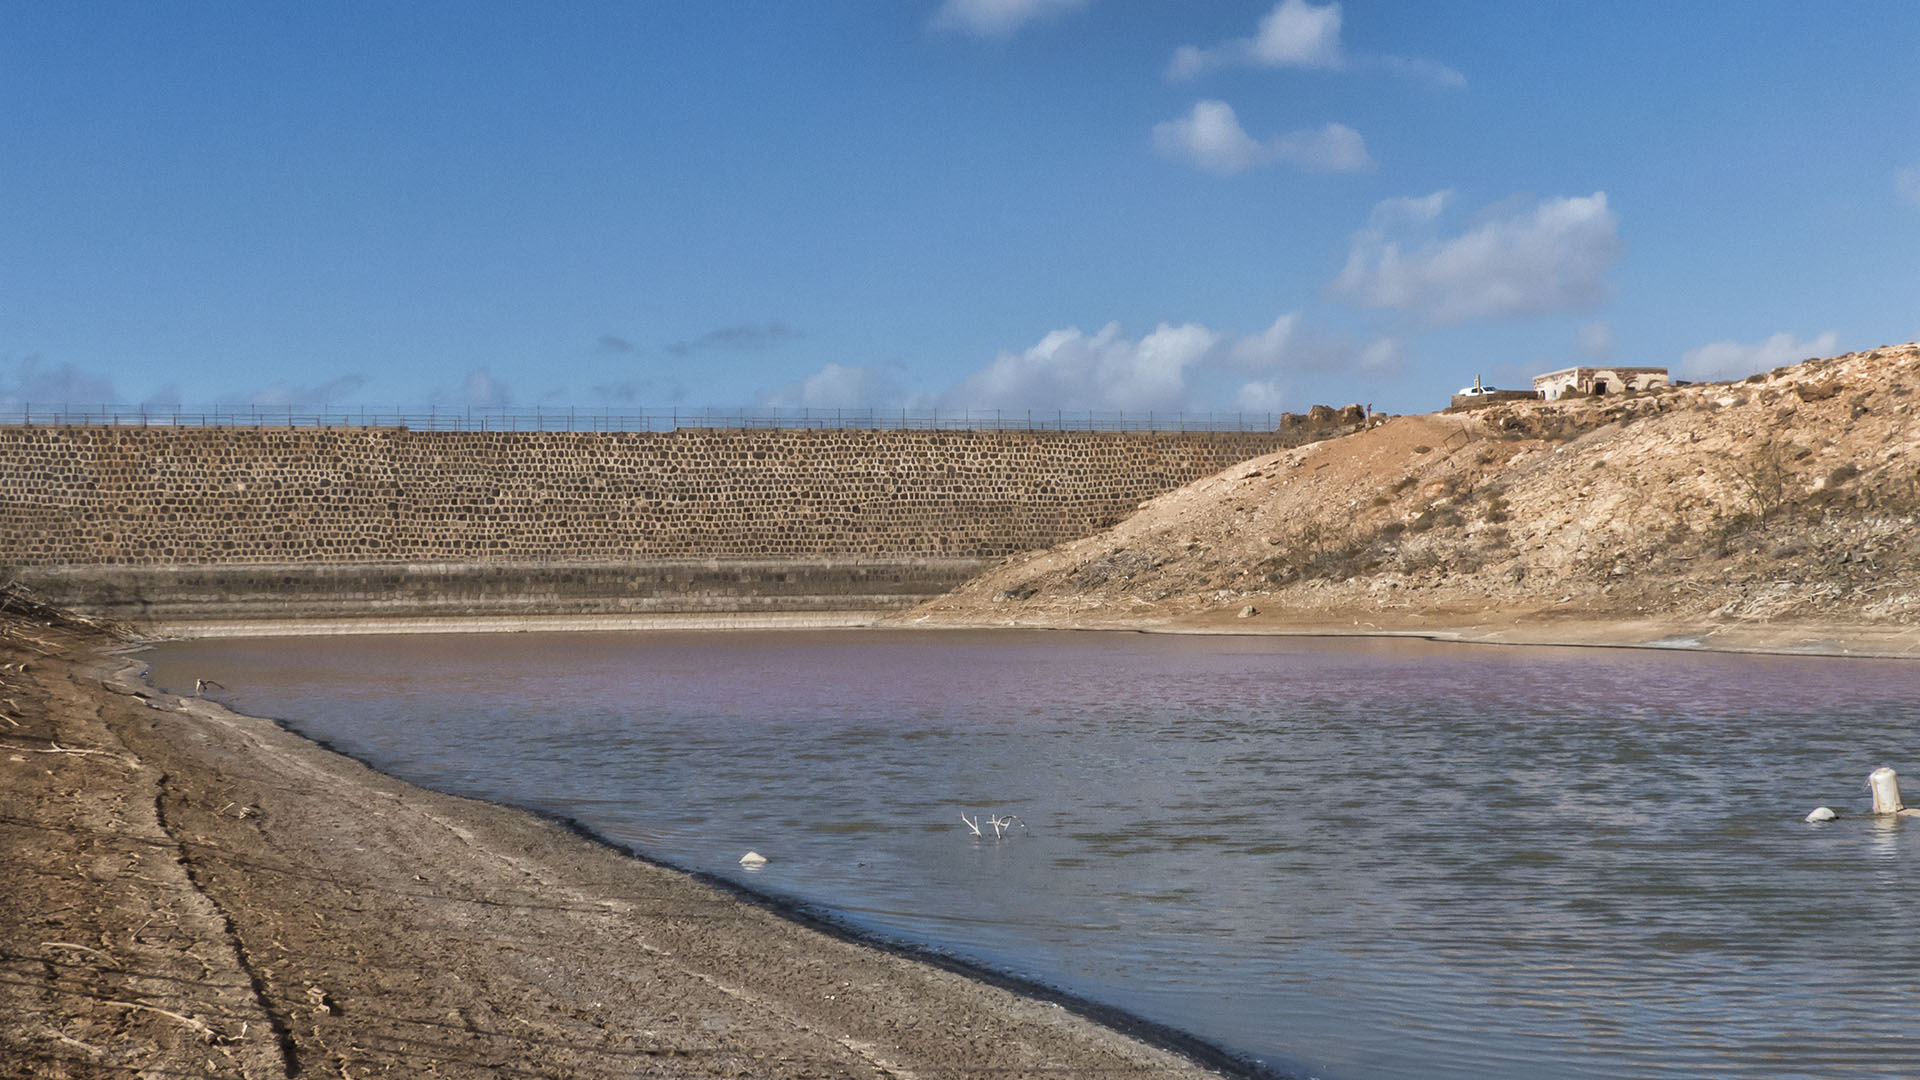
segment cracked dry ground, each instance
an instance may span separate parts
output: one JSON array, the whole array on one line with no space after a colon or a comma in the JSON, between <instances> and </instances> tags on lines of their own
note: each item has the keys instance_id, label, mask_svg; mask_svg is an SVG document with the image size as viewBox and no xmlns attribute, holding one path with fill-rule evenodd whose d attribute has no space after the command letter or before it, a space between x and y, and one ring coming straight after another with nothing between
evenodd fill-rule
<instances>
[{"instance_id":1,"label":"cracked dry ground","mask_svg":"<svg viewBox=\"0 0 1920 1080\"><path fill-rule=\"evenodd\" d=\"M109 689L105 641L87 630L0 619L0 873L8 886L0 933L0 1075L46 1077L535 1076L814 1077L1202 1076L1206 1071L1052 1005L804 928L675 873L621 855L526 814L425 792L381 776L273 726L203 702Z\"/></svg>"}]
</instances>

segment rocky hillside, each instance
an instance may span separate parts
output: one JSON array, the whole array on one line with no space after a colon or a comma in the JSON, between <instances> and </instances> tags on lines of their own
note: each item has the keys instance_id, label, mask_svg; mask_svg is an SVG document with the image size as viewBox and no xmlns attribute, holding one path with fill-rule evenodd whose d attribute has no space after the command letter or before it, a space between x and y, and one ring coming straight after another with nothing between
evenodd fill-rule
<instances>
[{"instance_id":1,"label":"rocky hillside","mask_svg":"<svg viewBox=\"0 0 1920 1080\"><path fill-rule=\"evenodd\" d=\"M1631 618L1719 622L1772 619L1920 625L1920 345L1911 344L1802 363L1734 383L1697 384L1637 395L1496 405L1476 412L1399 417L1361 432L1252 460L1146 503L1123 523L1099 535L1018 556L914 614L924 621L1000 624L1087 625L1191 620L1221 613L1262 621L1331 622L1376 615Z\"/></svg>"}]
</instances>

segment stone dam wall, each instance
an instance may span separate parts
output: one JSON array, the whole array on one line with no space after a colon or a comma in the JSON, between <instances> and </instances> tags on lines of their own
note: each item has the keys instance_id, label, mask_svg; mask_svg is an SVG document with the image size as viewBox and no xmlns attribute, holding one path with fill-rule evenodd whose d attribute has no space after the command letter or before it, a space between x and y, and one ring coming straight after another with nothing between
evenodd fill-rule
<instances>
[{"instance_id":1,"label":"stone dam wall","mask_svg":"<svg viewBox=\"0 0 1920 1080\"><path fill-rule=\"evenodd\" d=\"M1156 433L689 429L662 433L419 432L396 429L0 427L0 567L54 600L96 614L161 622L201 619L864 610L898 608L946 590L1000 556L1083 536L1112 524L1149 497L1306 438L1304 432Z\"/></svg>"}]
</instances>

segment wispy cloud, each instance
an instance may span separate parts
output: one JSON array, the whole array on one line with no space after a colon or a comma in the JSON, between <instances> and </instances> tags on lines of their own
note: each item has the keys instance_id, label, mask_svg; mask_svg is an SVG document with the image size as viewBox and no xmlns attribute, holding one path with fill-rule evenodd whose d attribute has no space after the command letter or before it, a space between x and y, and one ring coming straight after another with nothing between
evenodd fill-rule
<instances>
[{"instance_id":1,"label":"wispy cloud","mask_svg":"<svg viewBox=\"0 0 1920 1080\"><path fill-rule=\"evenodd\" d=\"M663 347L673 356L685 356L708 351L741 351L757 349L803 337L801 332L779 321L770 321L763 324L743 324L716 329L691 340L671 343Z\"/></svg>"},{"instance_id":2,"label":"wispy cloud","mask_svg":"<svg viewBox=\"0 0 1920 1080\"><path fill-rule=\"evenodd\" d=\"M222 396L219 400L223 403L238 402L257 407L271 408L323 406L336 403L355 394L367 381L366 377L357 373L349 373L316 385L302 386L277 381L264 388L248 393Z\"/></svg>"},{"instance_id":3,"label":"wispy cloud","mask_svg":"<svg viewBox=\"0 0 1920 1080\"><path fill-rule=\"evenodd\" d=\"M1222 100L1199 101L1186 116L1154 125L1153 139L1156 150L1164 156L1186 162L1200 169L1223 175L1236 174L1268 162L1283 161L1309 172L1361 172L1376 167L1358 131L1334 122L1317 129L1300 130L1265 141L1256 140L1243 129L1233 108Z\"/></svg>"},{"instance_id":4,"label":"wispy cloud","mask_svg":"<svg viewBox=\"0 0 1920 1080\"><path fill-rule=\"evenodd\" d=\"M1037 19L1067 13L1085 7L1088 0L945 0L932 19L935 27L983 37L1004 36Z\"/></svg>"},{"instance_id":5,"label":"wispy cloud","mask_svg":"<svg viewBox=\"0 0 1920 1080\"><path fill-rule=\"evenodd\" d=\"M662 382L650 379L626 379L594 384L589 388L593 400L604 405L637 405L650 406L681 403L686 400L688 392L684 385L674 381Z\"/></svg>"},{"instance_id":6,"label":"wispy cloud","mask_svg":"<svg viewBox=\"0 0 1920 1080\"><path fill-rule=\"evenodd\" d=\"M1838 331L1828 330L1809 340L1800 340L1786 332L1777 333L1758 343L1748 344L1728 340L1710 343L1685 351L1677 367L1677 373L1692 379L1713 381L1735 379L1813 358L1835 355L1841 349Z\"/></svg>"},{"instance_id":7,"label":"wispy cloud","mask_svg":"<svg viewBox=\"0 0 1920 1080\"><path fill-rule=\"evenodd\" d=\"M1604 360L1612 356L1614 349L1614 338L1610 323L1602 320L1581 324L1576 333L1576 344L1581 353L1591 359Z\"/></svg>"},{"instance_id":8,"label":"wispy cloud","mask_svg":"<svg viewBox=\"0 0 1920 1080\"><path fill-rule=\"evenodd\" d=\"M493 375L487 367L477 367L466 373L457 385L450 387L442 386L434 388L430 395L430 401L474 408L504 408L514 403L514 396L507 384Z\"/></svg>"},{"instance_id":9,"label":"wispy cloud","mask_svg":"<svg viewBox=\"0 0 1920 1080\"><path fill-rule=\"evenodd\" d=\"M512 403L512 393L506 384L497 378L487 369L483 367L470 370L461 382L460 397L468 406L494 408L504 407Z\"/></svg>"},{"instance_id":10,"label":"wispy cloud","mask_svg":"<svg viewBox=\"0 0 1920 1080\"><path fill-rule=\"evenodd\" d=\"M900 379L899 365L853 366L830 362L806 378L760 395L759 404L785 408L842 409L884 408L904 403L906 398Z\"/></svg>"},{"instance_id":11,"label":"wispy cloud","mask_svg":"<svg viewBox=\"0 0 1920 1080\"><path fill-rule=\"evenodd\" d=\"M1329 291L1355 307L1403 311L1434 327L1478 319L1503 319L1592 308L1609 293L1605 275L1621 253L1616 220L1603 191L1586 197L1557 198L1486 215L1479 225L1455 237L1430 236L1432 223L1448 201L1443 192L1417 199L1392 199L1377 205L1369 227L1354 235L1346 265Z\"/></svg>"},{"instance_id":12,"label":"wispy cloud","mask_svg":"<svg viewBox=\"0 0 1920 1080\"><path fill-rule=\"evenodd\" d=\"M1239 368L1255 370L1276 368L1287 362L1291 358L1301 331L1301 316L1296 312L1281 315L1263 331L1243 336L1231 342L1224 353L1229 363Z\"/></svg>"},{"instance_id":13,"label":"wispy cloud","mask_svg":"<svg viewBox=\"0 0 1920 1080\"><path fill-rule=\"evenodd\" d=\"M1350 55L1341 41L1342 12L1340 3L1316 5L1304 0L1283 0L1260 19L1252 36L1227 40L1212 46L1179 45L1165 73L1173 81L1189 80L1214 69L1230 67L1292 68L1330 70L1374 70L1443 87L1465 86L1465 75L1433 60L1369 54Z\"/></svg>"},{"instance_id":14,"label":"wispy cloud","mask_svg":"<svg viewBox=\"0 0 1920 1080\"><path fill-rule=\"evenodd\" d=\"M1297 131L1279 137L1268 144L1273 157L1309 172L1367 172L1373 170L1376 163L1367 151L1361 135L1350 127L1337 123L1328 123L1320 128Z\"/></svg>"},{"instance_id":15,"label":"wispy cloud","mask_svg":"<svg viewBox=\"0 0 1920 1080\"><path fill-rule=\"evenodd\" d=\"M1415 82L1423 82L1436 87L1451 89L1464 87L1467 83L1465 75L1456 69L1432 60L1385 55L1364 54L1353 57L1352 67L1357 71L1376 70Z\"/></svg>"},{"instance_id":16,"label":"wispy cloud","mask_svg":"<svg viewBox=\"0 0 1920 1080\"><path fill-rule=\"evenodd\" d=\"M0 403L11 405L34 404L111 404L120 402L118 394L109 378L78 368L67 362L49 365L38 354L16 361L0 361Z\"/></svg>"},{"instance_id":17,"label":"wispy cloud","mask_svg":"<svg viewBox=\"0 0 1920 1080\"><path fill-rule=\"evenodd\" d=\"M1894 175L1894 190L1898 199L1909 206L1920 207L1920 163L1897 169Z\"/></svg>"},{"instance_id":18,"label":"wispy cloud","mask_svg":"<svg viewBox=\"0 0 1920 1080\"><path fill-rule=\"evenodd\" d=\"M597 348L602 353L625 354L632 353L636 347L628 340L619 336L609 335L604 335L598 339Z\"/></svg>"}]
</instances>

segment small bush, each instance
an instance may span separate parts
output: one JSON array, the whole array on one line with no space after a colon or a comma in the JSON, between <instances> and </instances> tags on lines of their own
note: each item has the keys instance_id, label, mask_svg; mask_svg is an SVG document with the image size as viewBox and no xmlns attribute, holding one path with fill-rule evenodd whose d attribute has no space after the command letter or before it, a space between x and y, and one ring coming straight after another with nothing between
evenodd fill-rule
<instances>
[{"instance_id":1,"label":"small bush","mask_svg":"<svg viewBox=\"0 0 1920 1080\"><path fill-rule=\"evenodd\" d=\"M1770 442L1763 445L1736 464L1735 481L1749 500L1755 517L1763 521L1784 505L1792 488L1793 478L1789 466L1792 459L1791 444Z\"/></svg>"}]
</instances>

